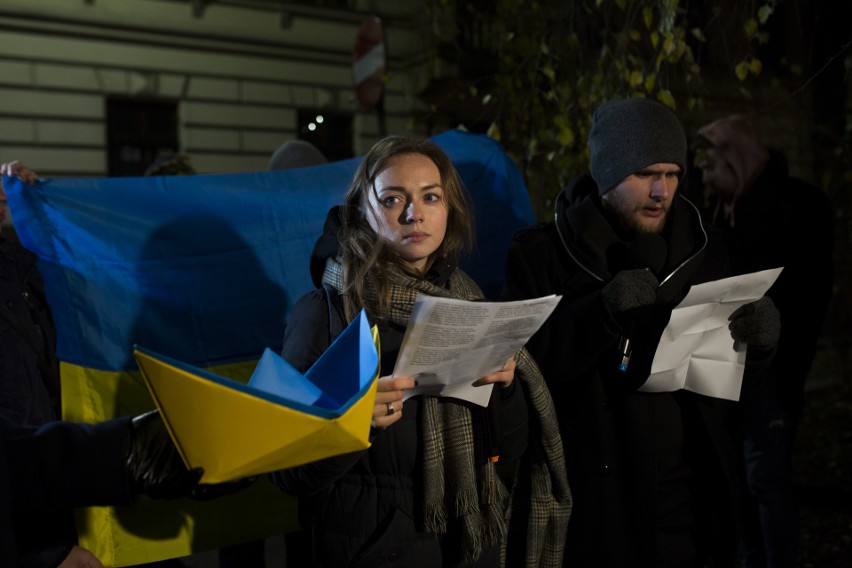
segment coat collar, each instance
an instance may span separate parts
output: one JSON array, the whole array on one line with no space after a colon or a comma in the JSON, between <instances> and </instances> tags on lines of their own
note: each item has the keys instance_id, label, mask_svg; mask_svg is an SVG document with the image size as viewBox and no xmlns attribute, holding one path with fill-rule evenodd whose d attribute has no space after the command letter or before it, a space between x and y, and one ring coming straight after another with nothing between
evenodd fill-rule
<instances>
[{"instance_id":1,"label":"coat collar","mask_svg":"<svg viewBox=\"0 0 852 568\"><path fill-rule=\"evenodd\" d=\"M616 272L626 267L619 259L624 258L628 243L617 232L603 211L596 185L590 176L581 176L575 180L558 195L555 205L555 224L562 245L578 266L597 280L603 282L609 281ZM668 257L658 277L662 286L670 281L680 282L679 273L697 262L703 254L708 241L698 209L679 192L673 201L666 228L662 234L668 245Z\"/></svg>"}]
</instances>

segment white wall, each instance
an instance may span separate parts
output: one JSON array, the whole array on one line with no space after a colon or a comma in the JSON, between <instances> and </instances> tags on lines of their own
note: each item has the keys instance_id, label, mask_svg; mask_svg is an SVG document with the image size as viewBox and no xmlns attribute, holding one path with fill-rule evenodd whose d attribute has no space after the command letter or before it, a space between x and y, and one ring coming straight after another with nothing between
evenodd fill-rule
<instances>
[{"instance_id":1,"label":"white wall","mask_svg":"<svg viewBox=\"0 0 852 568\"><path fill-rule=\"evenodd\" d=\"M376 113L359 108L352 85L352 51L361 22L372 13L382 17L388 51L388 80L385 99L388 132L410 131L412 115L425 110L415 95L425 84L422 61L429 47L425 36L421 0L359 2L357 10L340 10L291 4L290 27L281 27L281 2L255 0L213 1L196 17L191 0L0 0L0 163L20 158L46 176L103 176L107 173L105 113L105 98L110 95L178 100L180 145L201 173L263 171L272 151L284 140L296 137L297 108L306 108L354 114L354 151L361 154L379 134Z\"/></svg>"}]
</instances>

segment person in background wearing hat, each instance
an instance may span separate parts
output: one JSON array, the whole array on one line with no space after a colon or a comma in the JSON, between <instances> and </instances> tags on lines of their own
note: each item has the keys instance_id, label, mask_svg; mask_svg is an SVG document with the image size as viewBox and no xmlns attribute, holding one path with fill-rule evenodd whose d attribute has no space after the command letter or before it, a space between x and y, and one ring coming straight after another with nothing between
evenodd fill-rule
<instances>
[{"instance_id":1,"label":"person in background wearing hat","mask_svg":"<svg viewBox=\"0 0 852 568\"><path fill-rule=\"evenodd\" d=\"M546 378L558 412L574 505L568 533L564 566L578 567L662 567L733 566L736 561L736 447L725 424L728 402L686 391L647 393L636 390L646 381L661 335L673 309L685 296L691 285L728 276L725 248L709 241L696 207L678 192L686 168L687 140L679 120L668 108L644 98L605 102L595 111L589 137L591 175L578 176L555 200L555 220L517 232L507 259L506 299L532 298L552 294L564 296L552 315L527 346ZM754 361L770 356L777 340L778 312L768 298L745 305L732 315L730 327L733 340L748 344L749 358Z\"/></svg>"},{"instance_id":2,"label":"person in background wearing hat","mask_svg":"<svg viewBox=\"0 0 852 568\"><path fill-rule=\"evenodd\" d=\"M732 115L717 120L698 130L696 162L702 172L703 182L713 194L705 218L712 229L724 236L733 274L742 274L780 267L785 269L766 295L772 298L782 317L777 353L766 369L748 369L737 410L736 433L740 439L746 467L743 512L742 564L748 568L797 566L798 544L797 513L793 496L791 443L804 406L804 384L816 351L817 342L829 305L833 283L833 216L829 200L821 190L789 175L785 158L761 144L752 120L743 115Z\"/></svg>"},{"instance_id":3,"label":"person in background wearing hat","mask_svg":"<svg viewBox=\"0 0 852 568\"><path fill-rule=\"evenodd\" d=\"M298 139L293 139L285 142L278 147L271 156L268 166L268 171L275 171L306 167L328 163L328 161L324 154L315 146L309 142Z\"/></svg>"},{"instance_id":4,"label":"person in background wearing hat","mask_svg":"<svg viewBox=\"0 0 852 568\"><path fill-rule=\"evenodd\" d=\"M177 153L167 153L160 156L151 163L145 170L143 176L162 176L185 175L194 175L198 173L191 163L189 156Z\"/></svg>"}]
</instances>

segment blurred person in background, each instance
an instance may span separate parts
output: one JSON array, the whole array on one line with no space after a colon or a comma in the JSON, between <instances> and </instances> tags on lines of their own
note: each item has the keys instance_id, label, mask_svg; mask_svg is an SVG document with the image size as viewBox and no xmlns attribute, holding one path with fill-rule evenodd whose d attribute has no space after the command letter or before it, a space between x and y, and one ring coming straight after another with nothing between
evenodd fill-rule
<instances>
[{"instance_id":1,"label":"blurred person in background","mask_svg":"<svg viewBox=\"0 0 852 568\"><path fill-rule=\"evenodd\" d=\"M753 121L745 115L730 115L699 128L696 142L696 163L702 171L702 180L712 196L704 215L709 228L723 236L734 276L783 266L783 272L767 293L780 311L780 338L773 360L767 368L747 368L737 412L736 433L742 443L745 471L742 548L743 562L747 568L796 566L798 547L798 515L793 496L792 441L804 407L804 388L832 293L833 281L833 215L828 198L819 188L789 175L786 157L762 145Z\"/></svg>"}]
</instances>

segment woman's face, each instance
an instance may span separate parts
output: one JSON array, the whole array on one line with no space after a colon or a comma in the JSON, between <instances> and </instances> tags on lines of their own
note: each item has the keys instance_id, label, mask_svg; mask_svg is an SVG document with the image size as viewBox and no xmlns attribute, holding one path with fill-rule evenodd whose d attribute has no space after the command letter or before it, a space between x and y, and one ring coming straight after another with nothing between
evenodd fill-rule
<instances>
[{"instance_id":1,"label":"woman's face","mask_svg":"<svg viewBox=\"0 0 852 568\"><path fill-rule=\"evenodd\" d=\"M377 177L368 198L368 205L371 211L366 212L367 219L374 231L407 262L422 273L428 268L430 255L440 248L446 232L448 213L440 173L434 162L424 154L411 153L394 156L388 160L385 168Z\"/></svg>"}]
</instances>

